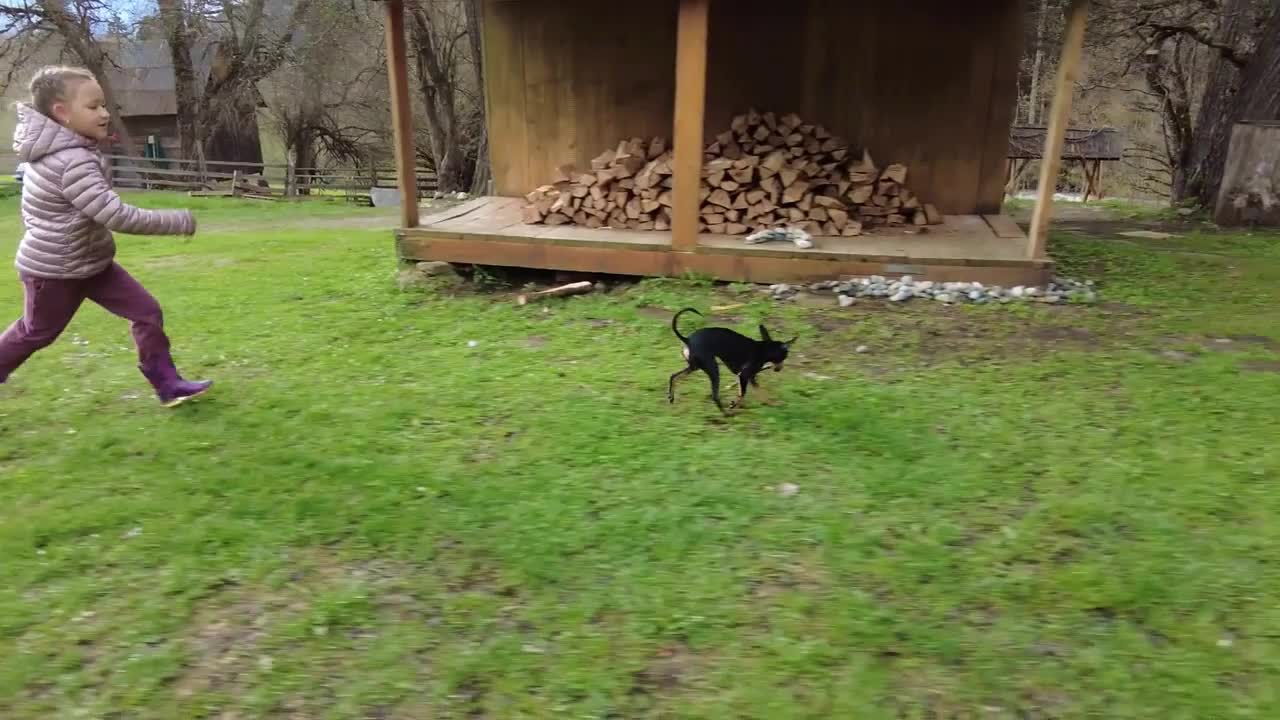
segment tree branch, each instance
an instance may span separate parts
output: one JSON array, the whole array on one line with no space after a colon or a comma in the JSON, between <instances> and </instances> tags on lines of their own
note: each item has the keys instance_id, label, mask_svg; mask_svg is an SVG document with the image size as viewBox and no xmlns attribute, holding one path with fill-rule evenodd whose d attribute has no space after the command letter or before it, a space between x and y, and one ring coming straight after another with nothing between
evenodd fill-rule
<instances>
[{"instance_id":1,"label":"tree branch","mask_svg":"<svg viewBox=\"0 0 1280 720\"><path fill-rule=\"evenodd\" d=\"M1146 25L1155 31L1155 37L1157 41L1180 36L1189 38L1207 47L1216 50L1226 60L1239 68L1244 68L1248 62L1248 56L1240 52L1235 48L1215 41L1200 29L1189 25L1173 25L1151 22Z\"/></svg>"}]
</instances>

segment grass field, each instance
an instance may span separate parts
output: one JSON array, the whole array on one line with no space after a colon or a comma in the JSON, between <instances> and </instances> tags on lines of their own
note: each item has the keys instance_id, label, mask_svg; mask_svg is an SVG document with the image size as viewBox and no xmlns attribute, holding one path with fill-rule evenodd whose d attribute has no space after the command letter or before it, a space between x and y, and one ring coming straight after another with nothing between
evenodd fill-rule
<instances>
[{"instance_id":1,"label":"grass field","mask_svg":"<svg viewBox=\"0 0 1280 720\"><path fill-rule=\"evenodd\" d=\"M1147 243L1063 232L1051 246L1066 275L1100 282L1104 303L1088 307L776 304L749 290L656 280L569 300L518 308L507 293L445 283L432 291L398 291L391 237L372 210L207 201L197 207L202 233L194 239L120 237L121 261L162 299L181 367L218 383L209 399L168 412L156 404L135 369L126 325L93 306L0 390L0 718L24 719L817 718L1280 718L1280 404L1280 236L1192 234ZM748 330L760 321L800 340L787 371L761 379L767 395L727 421L714 412L700 375L681 384L674 407L665 402L665 379L682 365L667 324L671 309L738 304L712 319ZM10 257L20 232L14 198L0 200L0 255ZM0 308L17 313L21 287L0 282ZM184 204L185 197L132 197L149 206Z\"/></svg>"}]
</instances>

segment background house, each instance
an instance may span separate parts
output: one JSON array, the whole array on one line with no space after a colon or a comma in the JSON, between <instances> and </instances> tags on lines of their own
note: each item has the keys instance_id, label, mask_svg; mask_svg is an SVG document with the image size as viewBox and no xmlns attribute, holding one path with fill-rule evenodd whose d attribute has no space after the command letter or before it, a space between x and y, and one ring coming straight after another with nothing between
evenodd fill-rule
<instances>
[{"instance_id":1,"label":"background house","mask_svg":"<svg viewBox=\"0 0 1280 720\"><path fill-rule=\"evenodd\" d=\"M121 39L103 42L104 48L117 64L112 74L113 86L119 98L122 119L134 144L127 154L143 156L145 143L151 138L158 144L164 157L176 158L180 156L180 144L177 126L175 80L168 43L162 40L142 40ZM261 163L263 159L257 116L245 118L235 133L222 128L215 132L206 150L206 159L228 161ZM195 41L190 49L197 88L203 88L217 59L218 47L216 42ZM257 106L262 107L264 103L260 95L256 99Z\"/></svg>"}]
</instances>

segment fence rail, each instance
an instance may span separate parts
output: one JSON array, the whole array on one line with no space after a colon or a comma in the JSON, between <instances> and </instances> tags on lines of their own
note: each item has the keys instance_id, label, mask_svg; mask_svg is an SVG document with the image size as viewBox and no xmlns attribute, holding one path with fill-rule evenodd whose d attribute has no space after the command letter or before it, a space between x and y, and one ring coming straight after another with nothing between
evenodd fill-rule
<instances>
[{"instance_id":1,"label":"fence rail","mask_svg":"<svg viewBox=\"0 0 1280 720\"><path fill-rule=\"evenodd\" d=\"M106 155L112 180L117 187L135 189L169 189L186 190L193 194L216 196L244 196L266 198L289 198L318 194L340 194L349 200L366 203L371 202L373 188L396 188L397 184L394 168L376 166L349 168L296 168L291 164L252 163L224 161L205 161L203 168L198 168L195 161L171 158L151 158L122 155ZM419 198L436 191L438 185L434 171L428 168L415 168L417 194Z\"/></svg>"}]
</instances>

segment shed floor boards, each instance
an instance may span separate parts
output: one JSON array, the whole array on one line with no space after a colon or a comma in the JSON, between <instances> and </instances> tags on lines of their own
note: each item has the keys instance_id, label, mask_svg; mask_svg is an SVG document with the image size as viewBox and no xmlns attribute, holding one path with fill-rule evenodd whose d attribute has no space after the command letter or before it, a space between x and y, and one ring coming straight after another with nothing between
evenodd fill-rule
<instances>
[{"instance_id":1,"label":"shed floor boards","mask_svg":"<svg viewBox=\"0 0 1280 720\"><path fill-rule=\"evenodd\" d=\"M671 253L669 232L523 224L521 217L522 198L481 197L422 219L420 227L399 231L401 256L407 259L436 260L502 265L506 254L513 266L536 260L538 267L553 267L559 257L568 266L560 269L591 270L589 257L601 258L600 251L616 250L622 253L602 264L597 271L615 273L628 264L622 257L644 259L636 265L634 274L663 274L704 267L724 280L769 280L804 279L826 270L838 275L880 271L885 274L914 274L933 279L989 280L1010 277L1009 281L1038 282L1053 269L1050 258L1026 258L1027 238L1013 221L1005 216L953 215L922 233L909 234L905 228L880 228L856 237L814 237L815 248L801 249L783 241L749 246L742 237L701 233L697 253ZM491 243L488 247L463 245L458 242ZM543 247L518 249L517 245L534 245ZM675 256L662 259L650 255Z\"/></svg>"}]
</instances>

